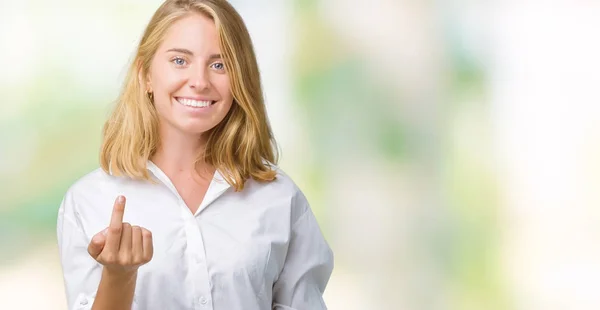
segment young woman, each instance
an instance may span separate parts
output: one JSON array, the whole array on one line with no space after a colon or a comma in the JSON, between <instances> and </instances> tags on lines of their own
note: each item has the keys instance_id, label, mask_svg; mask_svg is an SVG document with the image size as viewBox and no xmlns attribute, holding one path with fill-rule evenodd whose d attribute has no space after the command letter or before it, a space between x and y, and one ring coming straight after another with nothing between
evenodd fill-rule
<instances>
[{"instance_id":1,"label":"young woman","mask_svg":"<svg viewBox=\"0 0 600 310\"><path fill-rule=\"evenodd\" d=\"M158 309L266 310L271 309L326 309L322 295L333 268L333 257L305 197L292 180L276 167L275 145L267 119L256 60L249 34L241 18L226 0L167 0L155 13L146 29L130 68L114 111L105 124L100 157L102 167L83 177L69 188L59 209L57 232L69 309Z\"/></svg>"}]
</instances>

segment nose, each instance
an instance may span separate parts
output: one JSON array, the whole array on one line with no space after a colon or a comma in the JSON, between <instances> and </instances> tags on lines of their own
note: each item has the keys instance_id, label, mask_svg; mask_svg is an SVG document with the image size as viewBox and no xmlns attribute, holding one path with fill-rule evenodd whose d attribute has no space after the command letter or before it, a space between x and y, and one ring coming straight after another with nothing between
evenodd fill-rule
<instances>
[{"instance_id":1,"label":"nose","mask_svg":"<svg viewBox=\"0 0 600 310\"><path fill-rule=\"evenodd\" d=\"M205 69L204 68L200 68L196 70L189 70L191 71L191 75L189 79L189 87L197 91L201 91L206 89L209 88L210 83L208 75Z\"/></svg>"}]
</instances>

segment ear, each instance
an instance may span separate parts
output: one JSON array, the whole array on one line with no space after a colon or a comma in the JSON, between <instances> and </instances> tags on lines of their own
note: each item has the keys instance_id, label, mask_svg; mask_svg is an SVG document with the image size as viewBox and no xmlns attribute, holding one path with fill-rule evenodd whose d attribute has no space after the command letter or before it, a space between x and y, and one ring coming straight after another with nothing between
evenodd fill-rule
<instances>
[{"instance_id":1,"label":"ear","mask_svg":"<svg viewBox=\"0 0 600 310\"><path fill-rule=\"evenodd\" d=\"M140 88L146 92L152 92L152 86L151 81L148 74L144 75L143 72L141 63L138 61L137 67L139 84Z\"/></svg>"}]
</instances>

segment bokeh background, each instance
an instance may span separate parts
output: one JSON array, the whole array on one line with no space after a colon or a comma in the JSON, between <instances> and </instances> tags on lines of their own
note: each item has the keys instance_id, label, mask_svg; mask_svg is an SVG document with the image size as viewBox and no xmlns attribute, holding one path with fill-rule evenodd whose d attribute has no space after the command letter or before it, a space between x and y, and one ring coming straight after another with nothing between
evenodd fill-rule
<instances>
[{"instance_id":1,"label":"bokeh background","mask_svg":"<svg viewBox=\"0 0 600 310\"><path fill-rule=\"evenodd\" d=\"M336 255L336 266L325 295L329 309L488 310L563 310L600 309L600 5L599 1L469 0L236 0L232 2L245 19L254 41L262 71L269 115L282 151L281 165L305 192ZM101 127L119 90L127 65L146 24L161 0L20 0L0 0L0 309L66 309L55 229L57 208L68 186L97 166Z\"/></svg>"}]
</instances>

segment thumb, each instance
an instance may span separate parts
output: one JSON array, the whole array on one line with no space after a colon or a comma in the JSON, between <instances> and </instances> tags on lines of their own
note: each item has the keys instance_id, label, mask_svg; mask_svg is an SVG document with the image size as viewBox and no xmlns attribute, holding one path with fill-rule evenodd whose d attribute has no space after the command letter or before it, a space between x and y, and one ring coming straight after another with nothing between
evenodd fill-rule
<instances>
[{"instance_id":1,"label":"thumb","mask_svg":"<svg viewBox=\"0 0 600 310\"><path fill-rule=\"evenodd\" d=\"M105 244L106 240L105 230L104 230L94 235L88 247L88 251L91 256L95 259L99 256L103 249Z\"/></svg>"}]
</instances>

